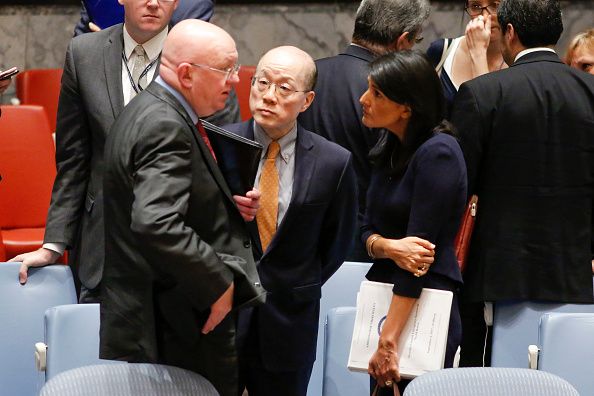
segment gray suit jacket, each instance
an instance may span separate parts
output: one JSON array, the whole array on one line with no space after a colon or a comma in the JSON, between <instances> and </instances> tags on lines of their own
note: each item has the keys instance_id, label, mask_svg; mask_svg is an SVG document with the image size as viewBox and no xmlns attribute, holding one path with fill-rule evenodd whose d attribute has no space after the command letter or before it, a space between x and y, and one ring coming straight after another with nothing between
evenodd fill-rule
<instances>
[{"instance_id":1,"label":"gray suit jacket","mask_svg":"<svg viewBox=\"0 0 594 396\"><path fill-rule=\"evenodd\" d=\"M129 104L116 121L106 142L104 172L106 248L109 253L106 257L102 287L100 352L103 358L142 362L161 362L178 365L170 359L172 347L176 356L187 354L199 343L212 341L210 333L206 338L199 333L211 307L233 280L235 285L234 302L235 307L263 302L265 291L261 286L252 255L250 237L245 223L239 213L226 183L216 163L181 104L165 88L154 82ZM196 356L195 359L206 359L216 365L215 356ZM233 333L228 333L229 342L233 343ZM170 354L165 356L162 350L168 350Z\"/></svg>"},{"instance_id":2,"label":"gray suit jacket","mask_svg":"<svg viewBox=\"0 0 594 396\"><path fill-rule=\"evenodd\" d=\"M80 260L79 278L84 286L94 289L101 280L104 256L104 241L102 203L102 176L104 143L111 125L124 107L121 74L121 55L123 46L122 25L116 25L103 31L74 38L68 47L65 62L58 108L56 135L56 151L57 173L53 189L51 203L46 223L45 242L65 243L69 249L75 249L70 257L71 265L77 266Z\"/></svg>"},{"instance_id":3,"label":"gray suit jacket","mask_svg":"<svg viewBox=\"0 0 594 396\"><path fill-rule=\"evenodd\" d=\"M90 289L97 287L102 277L105 252L104 241L102 177L104 144L111 126L124 107L122 80L123 25L119 24L96 33L83 35L74 38L67 49L58 109L56 135L56 160L58 170L53 189L51 203L47 219L44 242L63 243L71 250L69 261L84 286ZM237 119L239 112L234 104L235 98L229 97L226 108L206 119L216 124L223 124ZM158 75L158 62L154 76Z\"/></svg>"}]
</instances>

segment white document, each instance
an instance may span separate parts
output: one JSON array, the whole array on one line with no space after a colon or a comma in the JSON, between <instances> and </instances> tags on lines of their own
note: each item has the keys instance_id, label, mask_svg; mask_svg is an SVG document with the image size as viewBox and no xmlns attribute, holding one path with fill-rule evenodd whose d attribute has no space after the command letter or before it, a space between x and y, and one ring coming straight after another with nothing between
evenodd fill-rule
<instances>
[{"instance_id":1,"label":"white document","mask_svg":"<svg viewBox=\"0 0 594 396\"><path fill-rule=\"evenodd\" d=\"M413 378L424 373L437 370L443 368L444 362L453 292L448 291L424 288L413 308L401 336L398 347L400 373L403 378ZM367 372L369 360L377 348L380 334L393 296L392 284L367 281L362 281L357 298L357 309L348 363L348 368L353 371Z\"/></svg>"}]
</instances>

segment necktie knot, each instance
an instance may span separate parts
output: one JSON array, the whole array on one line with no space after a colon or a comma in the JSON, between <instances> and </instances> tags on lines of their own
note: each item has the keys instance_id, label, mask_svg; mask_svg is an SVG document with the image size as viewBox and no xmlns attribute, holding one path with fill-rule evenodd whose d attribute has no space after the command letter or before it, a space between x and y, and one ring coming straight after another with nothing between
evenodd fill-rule
<instances>
[{"instance_id":1,"label":"necktie knot","mask_svg":"<svg viewBox=\"0 0 594 396\"><path fill-rule=\"evenodd\" d=\"M269 144L267 152L266 159L276 159L280 151L280 146L278 142L277 141L273 141Z\"/></svg>"},{"instance_id":2,"label":"necktie knot","mask_svg":"<svg viewBox=\"0 0 594 396\"><path fill-rule=\"evenodd\" d=\"M134 52L136 56L144 58L146 55L146 53L142 45L138 45L134 48Z\"/></svg>"}]
</instances>

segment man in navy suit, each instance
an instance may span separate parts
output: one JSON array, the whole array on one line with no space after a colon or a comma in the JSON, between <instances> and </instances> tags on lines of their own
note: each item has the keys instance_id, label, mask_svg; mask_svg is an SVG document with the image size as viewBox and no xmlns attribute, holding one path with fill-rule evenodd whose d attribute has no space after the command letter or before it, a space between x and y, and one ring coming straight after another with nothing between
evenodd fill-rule
<instances>
[{"instance_id":1,"label":"man in navy suit","mask_svg":"<svg viewBox=\"0 0 594 396\"><path fill-rule=\"evenodd\" d=\"M349 249L355 231L357 207L356 181L351 154L343 148L301 127L296 121L297 115L309 107L316 94L312 91L317 77L315 63L309 55L296 47L278 47L265 54L258 64L250 93L250 108L254 119L247 122L228 126L229 130L259 142L264 148L257 176L257 184L262 193L261 206L251 230L255 256L262 285L268 292L266 304L241 313L238 328L239 339L240 378L251 396L275 395L292 396L305 396L315 357L321 286L341 265ZM269 200L273 201L271 207L274 212L271 216L267 210ZM269 172L275 173L274 182L269 179Z\"/></svg>"},{"instance_id":2,"label":"man in navy suit","mask_svg":"<svg viewBox=\"0 0 594 396\"><path fill-rule=\"evenodd\" d=\"M430 7L428 0L363 0L357 11L352 41L343 53L332 57L317 60L316 64L319 75L315 90L316 99L309 109L299 116L299 121L304 127L340 145L353 153L354 168L357 176L359 193L359 221L363 221L367 190L371 173L371 165L368 158L369 151L377 142L377 131L364 126L362 122L362 110L358 100L367 89L368 63L377 56L387 52L409 49L419 40L423 23L429 15ZM347 260L356 261L370 261L358 234L353 236L355 241L352 250L347 256Z\"/></svg>"}]
</instances>

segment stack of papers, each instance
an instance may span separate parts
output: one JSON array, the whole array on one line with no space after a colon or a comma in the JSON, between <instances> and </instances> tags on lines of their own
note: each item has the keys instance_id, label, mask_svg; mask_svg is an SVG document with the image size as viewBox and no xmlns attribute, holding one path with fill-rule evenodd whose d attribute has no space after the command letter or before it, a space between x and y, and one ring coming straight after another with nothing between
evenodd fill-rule
<instances>
[{"instance_id":1,"label":"stack of papers","mask_svg":"<svg viewBox=\"0 0 594 396\"><path fill-rule=\"evenodd\" d=\"M410 379L425 373L443 368L446 348L450 314L453 295L451 291L424 288L420 297L415 304L403 331L398 345L399 363L401 377ZM363 281L360 287L357 299L357 309L348 363L348 368L353 371L367 372L369 360L377 348L380 334L393 296L393 284Z\"/></svg>"}]
</instances>

